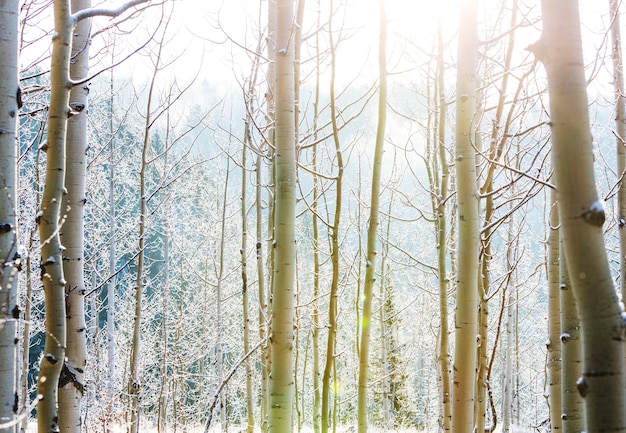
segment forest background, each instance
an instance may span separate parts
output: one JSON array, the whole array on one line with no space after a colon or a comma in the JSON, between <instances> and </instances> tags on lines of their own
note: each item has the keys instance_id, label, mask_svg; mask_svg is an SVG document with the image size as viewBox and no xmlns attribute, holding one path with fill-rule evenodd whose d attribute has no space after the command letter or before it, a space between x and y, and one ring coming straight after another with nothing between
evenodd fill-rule
<instances>
[{"instance_id":1,"label":"forest background","mask_svg":"<svg viewBox=\"0 0 626 433\"><path fill-rule=\"evenodd\" d=\"M585 421L582 406L595 372L584 351L579 318L564 294L570 286L560 231L551 144L556 123L548 88L551 61L537 42L546 39L546 5L519 0L445 1L146 1L116 2L11 0L0 9L2 32L2 97L9 126L2 126L3 148L17 148L12 156L1 155L3 186L0 250L4 252L0 339L0 431L13 432L37 423L39 431L188 430L334 431L343 428L444 431L577 430ZM581 25L585 85L597 199L586 204L582 218L605 238L611 295L605 303L619 322L624 270L622 191L625 153L619 10L622 2L564 1L555 2L565 11L581 10L582 21L567 29ZM611 430L594 422L594 409L588 409L586 432ZM471 219L475 233L469 247L463 236ZM293 153L293 160L283 172L281 159ZM468 217L467 196L475 207L475 218ZM618 332L623 361L623 322ZM615 381L624 380L624 361Z\"/></svg>"}]
</instances>

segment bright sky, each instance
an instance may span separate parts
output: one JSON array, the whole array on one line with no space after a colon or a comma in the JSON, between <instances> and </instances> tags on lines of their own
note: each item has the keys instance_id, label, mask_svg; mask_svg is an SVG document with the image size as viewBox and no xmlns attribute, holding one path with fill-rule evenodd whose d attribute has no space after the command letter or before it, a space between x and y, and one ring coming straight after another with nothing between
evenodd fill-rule
<instances>
[{"instance_id":1,"label":"bright sky","mask_svg":"<svg viewBox=\"0 0 626 433\"><path fill-rule=\"evenodd\" d=\"M169 75L180 80L189 80L200 70L203 78L213 83L229 83L249 74L250 54L245 49L255 50L259 33L265 29L259 27L259 20L264 24L269 0L175 0L166 4L175 7L169 31L170 37L166 49L169 59L178 58ZM388 54L390 71L395 72L409 69L417 60L413 57L417 44L426 52L433 52L438 19L442 13L446 38L452 42L450 55L454 55L455 35L459 18L458 5L461 0L386 0L389 33ZM336 11L333 18L334 30L344 29L345 40L338 45L338 82L350 83L355 80L370 83L376 80L376 62L378 39L379 0L332 0ZM593 58L597 49L605 41L603 32L608 21L608 1L579 0L585 35L585 51L587 58ZM127 28L133 32L119 37L115 55L121 56L145 39L161 15L161 9L154 8L149 14L130 23ZM304 34L311 35L315 30L319 7L322 24L328 21L331 0L307 0L306 4ZM151 68L149 59L144 55L142 60L137 58L120 70L119 75L146 76ZM518 33L517 49L522 50L539 37L538 27L530 27ZM485 20L494 19L486 15L497 12L502 4L502 0L479 0L479 7L487 13L479 18ZM539 2L534 0L519 0L520 4L532 9L532 16L538 17L540 9ZM41 15L36 26L44 31L52 26L51 18ZM26 64L42 50L34 47L24 53L22 63ZM112 22L108 17L97 18L93 28L107 26ZM118 7L122 0L100 2L104 7ZM97 53L104 42L100 39L94 42L93 53ZM49 39L44 38L43 42L49 44ZM91 70L98 70L98 63ZM306 62L306 52L302 57ZM105 63L110 57L101 60Z\"/></svg>"},{"instance_id":2,"label":"bright sky","mask_svg":"<svg viewBox=\"0 0 626 433\"><path fill-rule=\"evenodd\" d=\"M248 65L237 59L244 54L243 50L228 43L225 34L237 44L254 50L259 29L258 24L260 18L264 23L268 0L231 0L227 1L187 0L177 0L177 25L181 28L176 37L183 37L186 28L190 32L182 44L177 43L177 53L182 48L189 51L190 62L201 59L200 52L205 51L205 62L209 60L211 73L214 78L231 79L234 71L235 75L246 74ZM453 38L458 25L459 15L458 6L460 0L387 0L386 5L388 19L389 39L388 49L391 69L403 53L407 45L418 44L426 50L432 50L439 17L443 12L443 23L448 39ZM345 34L350 36L339 46L338 61L342 63L337 72L347 81L354 79L364 62L371 57L375 62L378 40L379 0L333 0L336 11L333 21L334 29L346 28ZM583 28L597 43L587 46L588 51L600 44L598 34L603 27L602 18L607 21L608 1L580 0ZM304 33L309 36L316 27L318 8L321 7L321 22L328 21L330 0L310 1L306 2ZM521 50L535 41L539 35L537 27L526 29L518 34L518 45ZM489 14L497 12L502 5L502 0L480 0L479 4ZM539 16L540 6L538 1L519 0L521 5L527 4L526 9L531 8L533 17ZM479 19L495 19L484 15ZM259 4L263 9L259 16ZM508 16L503 21L508 24ZM186 67L186 72L194 69Z\"/></svg>"}]
</instances>

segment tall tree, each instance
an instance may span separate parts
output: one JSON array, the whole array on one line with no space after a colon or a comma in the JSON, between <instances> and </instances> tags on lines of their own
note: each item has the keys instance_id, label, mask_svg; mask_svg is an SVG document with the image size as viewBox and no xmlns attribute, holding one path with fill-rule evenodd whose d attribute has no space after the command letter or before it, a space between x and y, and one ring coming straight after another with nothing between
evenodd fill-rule
<instances>
[{"instance_id":1,"label":"tall tree","mask_svg":"<svg viewBox=\"0 0 626 433\"><path fill-rule=\"evenodd\" d=\"M274 95L275 109L274 163L275 185L274 236L273 292L272 303L270 348L271 352L269 410L269 431L273 433L287 433L292 431L294 374L293 359L294 337L295 247L296 168L294 113L294 49L293 45L294 7L293 0L276 0L275 9L276 25L274 42L275 64L275 91Z\"/></svg>"},{"instance_id":2,"label":"tall tree","mask_svg":"<svg viewBox=\"0 0 626 433\"><path fill-rule=\"evenodd\" d=\"M379 221L379 211L380 189L382 169L382 161L385 137L387 106L387 25L385 1L379 0L379 7L380 12L379 25L378 67L379 79L377 128L373 162L372 180L370 204L370 212L368 224L365 283L363 289L363 304L360 325L359 369L357 402L358 406L358 433L366 433L368 428L367 406L368 388L370 332L372 317L372 308L373 288L375 281L377 250L377 241Z\"/></svg>"},{"instance_id":3,"label":"tall tree","mask_svg":"<svg viewBox=\"0 0 626 433\"><path fill-rule=\"evenodd\" d=\"M46 168L46 179L37 219L41 243L41 279L44 287L46 311L46 331L45 346L39 373L37 392L41 399L37 407L38 431L42 433L58 431L57 388L66 353L65 282L62 263L63 249L60 242L59 231L59 220L61 216L61 206L65 184L65 145L67 121L71 111L69 105L69 92L71 85L69 70L73 26L69 0L57 0L53 2L55 35L53 42L51 65L51 91L48 121L48 137L45 149L47 157Z\"/></svg>"},{"instance_id":4,"label":"tall tree","mask_svg":"<svg viewBox=\"0 0 626 433\"><path fill-rule=\"evenodd\" d=\"M17 385L18 381L17 354L18 343L17 334L17 320L20 315L17 305L17 275L20 264L17 249L17 117L21 102L21 91L18 84L18 30L19 2L15 0L3 2L0 6L0 26L3 34L0 40L0 213L0 369L0 432L4 433L15 432L17 428L14 420L19 410Z\"/></svg>"},{"instance_id":5,"label":"tall tree","mask_svg":"<svg viewBox=\"0 0 626 433\"><path fill-rule=\"evenodd\" d=\"M440 397L441 405L440 424L444 432L449 432L451 424L450 356L449 347L448 296L449 278L447 272L447 239L446 202L448 197L449 171L445 139L447 104L445 94L445 75L443 33L441 16L440 15L437 32L437 45L438 49L437 62L437 76L436 85L438 100L437 100L439 115L437 120L436 145L437 151L434 156L435 165L439 170L434 169L431 177L439 176L438 185L433 185L437 195L432 201L433 210L436 216L435 224L436 230L436 241L438 262L437 268L439 283L439 299L440 325L438 347L438 362L440 381Z\"/></svg>"},{"instance_id":6,"label":"tall tree","mask_svg":"<svg viewBox=\"0 0 626 433\"><path fill-rule=\"evenodd\" d=\"M624 178L626 171L626 104L621 37L619 1L615 0L609 0L609 8L611 23L610 30L611 36L614 96L615 100L615 127L618 181L618 221L620 245L620 282L622 299L626 299L626 185Z\"/></svg>"},{"instance_id":7,"label":"tall tree","mask_svg":"<svg viewBox=\"0 0 626 433\"><path fill-rule=\"evenodd\" d=\"M88 142L87 137L87 109L89 88L87 84L72 86L69 102L73 114L68 121L66 144L67 148L66 175L65 186L67 193L63 196L62 209L64 216L63 229L60 238L65 249L63 253L63 270L66 281L65 291L67 342L66 356L61 373L59 385L59 427L64 432L80 432L82 427L82 398L85 386L84 373L87 362L87 343L84 300L85 289L84 272L84 209L86 201L86 174ZM76 24L73 33L70 72L70 78L77 82L88 77L91 24L90 20L84 20ZM91 0L71 0L72 13L91 7Z\"/></svg>"},{"instance_id":8,"label":"tall tree","mask_svg":"<svg viewBox=\"0 0 626 433\"><path fill-rule=\"evenodd\" d=\"M556 192L552 189L549 194L551 199L549 223L547 261L548 289L548 330L547 355L548 381L548 400L550 411L550 431L557 432L561 430L561 416L562 412L561 397L561 369L562 365L560 309L561 304L560 299L560 249L559 222Z\"/></svg>"},{"instance_id":9,"label":"tall tree","mask_svg":"<svg viewBox=\"0 0 626 433\"><path fill-rule=\"evenodd\" d=\"M458 263L457 273L454 358L453 362L452 417L451 429L453 433L471 433L474 426L474 411L476 352L478 290L477 286L478 274L479 233L477 188L476 181L476 154L474 141L476 101L477 33L477 8L475 0L463 0L461 4L457 65L456 98L456 149L455 164L457 191Z\"/></svg>"},{"instance_id":10,"label":"tall tree","mask_svg":"<svg viewBox=\"0 0 626 433\"><path fill-rule=\"evenodd\" d=\"M583 371L576 387L585 400L586 431L592 433L626 430L626 394L624 371L624 322L612 280L603 239L604 209L596 189L587 95L587 83L585 78L578 2L574 0L542 1L543 31L540 40L531 47L538 59L543 62L548 77L552 157L565 257L580 319L583 344Z\"/></svg>"},{"instance_id":11,"label":"tall tree","mask_svg":"<svg viewBox=\"0 0 626 433\"><path fill-rule=\"evenodd\" d=\"M344 165L337 121L336 75L336 67L337 63L333 30L334 1L330 0L330 14L328 22L329 33L330 61L331 73L329 95L330 115L332 131L332 138L335 148L337 171L335 178L335 199L334 214L332 224L329 228L331 248L330 255L332 266L332 276L330 286L328 309L328 331L326 349L326 359L322 379L321 402L321 429L323 433L327 432L330 425L331 405L331 382L336 363L336 353L338 322L340 262L340 253L339 249L340 243L339 235L341 218L341 211L343 191L343 183ZM319 191L315 190L316 197Z\"/></svg>"},{"instance_id":12,"label":"tall tree","mask_svg":"<svg viewBox=\"0 0 626 433\"><path fill-rule=\"evenodd\" d=\"M132 0L115 9L92 8L80 10L72 14L69 0L55 0L53 4L54 24L50 76L50 102L48 112L47 142L43 147L47 155L46 168L46 179L37 218L41 245L41 278L44 289L46 312L45 328L46 332L44 354L42 358L37 385L37 393L40 399L38 406L38 429L40 433L57 431L59 418L57 405L59 377L66 355L65 279L63 271L63 249L59 235L61 219L64 215L61 205L65 188L66 162L66 135L68 118L72 116L75 110L70 107L70 90L75 83L70 76L72 36L75 26L81 21L99 15L116 17L128 9L149 0Z\"/></svg>"}]
</instances>

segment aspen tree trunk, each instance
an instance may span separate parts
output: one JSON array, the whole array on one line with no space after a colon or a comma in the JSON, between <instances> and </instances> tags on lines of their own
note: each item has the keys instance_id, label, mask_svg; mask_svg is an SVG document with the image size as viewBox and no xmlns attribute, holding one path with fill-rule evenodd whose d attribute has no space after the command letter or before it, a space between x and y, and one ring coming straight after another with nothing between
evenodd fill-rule
<instances>
[{"instance_id":1,"label":"aspen tree trunk","mask_svg":"<svg viewBox=\"0 0 626 433\"><path fill-rule=\"evenodd\" d=\"M446 202L448 191L449 168L446 156L445 133L447 106L445 98L444 76L445 70L443 55L444 50L442 21L440 16L438 27L437 85L439 114L437 136L437 160L441 171L435 207L436 217L438 267L439 291L440 331L438 346L438 356L439 374L441 382L440 387L441 413L440 423L442 430L446 433L450 432L451 418L450 362L449 343L448 300L448 293L449 281L447 271L446 257L447 251Z\"/></svg>"},{"instance_id":2,"label":"aspen tree trunk","mask_svg":"<svg viewBox=\"0 0 626 433\"><path fill-rule=\"evenodd\" d=\"M17 250L17 149L19 97L18 70L18 36L19 2L15 0L0 3L0 27L2 31L0 42L0 206L0 362L0 432L7 433L17 432L17 424L10 425L18 414L19 406L17 383L19 376L17 363L18 355L18 320L21 315L17 304L18 282L18 273L20 266L20 260Z\"/></svg>"},{"instance_id":3,"label":"aspen tree trunk","mask_svg":"<svg viewBox=\"0 0 626 433\"><path fill-rule=\"evenodd\" d=\"M161 56L163 47L163 39L158 47L155 66L150 83L146 108L146 115L139 176L139 199L140 203L139 214L138 248L135 285L135 309L130 357L129 379L127 390L129 398L129 407L130 417L128 429L129 433L138 433L141 414L141 402L142 380L140 368L141 352L141 329L143 294L145 287L144 275L145 243L147 216L146 172L148 165L148 151L150 144L150 133L152 122L152 100L154 93L157 74L160 67Z\"/></svg>"},{"instance_id":4,"label":"aspen tree trunk","mask_svg":"<svg viewBox=\"0 0 626 433\"><path fill-rule=\"evenodd\" d=\"M296 170L294 116L294 72L293 31L294 9L293 0L276 0L275 68L276 72L275 99L275 147L274 162L275 178L274 251L273 288L271 330L270 342L271 362L269 409L269 432L274 433L287 433L292 431L293 425L294 377L293 358L294 336L295 242Z\"/></svg>"},{"instance_id":5,"label":"aspen tree trunk","mask_svg":"<svg viewBox=\"0 0 626 433\"><path fill-rule=\"evenodd\" d=\"M511 432L511 428L513 411L515 375L514 360L516 352L514 339L516 326L516 294L518 284L516 275L517 271L513 269L508 269L508 271L513 273L507 285L508 290L506 304L507 314L506 327L505 329L506 337L503 386L502 397L502 431L505 433ZM514 225L512 214L509 220L509 237L508 262L511 266L515 259L511 253L511 245L514 241L515 236L512 232Z\"/></svg>"},{"instance_id":6,"label":"aspen tree trunk","mask_svg":"<svg viewBox=\"0 0 626 433\"><path fill-rule=\"evenodd\" d=\"M504 58L504 72L499 86L500 90L497 103L489 141L489 160L486 178L479 192L484 198L484 218L481 242L482 246L482 253L480 257L479 296L479 322L480 342L478 350L477 396L475 422L477 431L481 432L486 429L490 431L496 428L497 414L492 412L492 424L485 428L485 421L487 400L491 400L490 394L489 375L491 371L488 367L488 358L487 354L489 333L488 328L489 298L491 287L491 278L492 242L493 230L491 226L495 209L493 179L503 152L511 122L513 107L510 108L508 116L503 115L507 103L506 96L514 50L514 42L513 31L508 36L506 52ZM509 28L514 29L517 23L517 1L512 2ZM513 103L517 102L519 91L515 96Z\"/></svg>"},{"instance_id":7,"label":"aspen tree trunk","mask_svg":"<svg viewBox=\"0 0 626 433\"><path fill-rule=\"evenodd\" d=\"M561 428L561 367L562 359L561 350L560 295L560 253L559 218L557 204L556 191L551 190L550 216L549 220L547 269L548 279L548 331L547 354L548 384L548 401L550 412L550 426L551 432L559 432Z\"/></svg>"},{"instance_id":8,"label":"aspen tree trunk","mask_svg":"<svg viewBox=\"0 0 626 433\"><path fill-rule=\"evenodd\" d=\"M388 335L393 332L392 326L389 322L396 319L389 317L391 312L387 304L390 290L394 290L391 286L390 267L388 263L391 218L393 206L393 194L389 201L387 212L387 218L381 263L381 276L379 286L379 320L381 349L382 383L382 391L381 395L383 408L383 427L388 431L393 430L394 426L394 406L393 404L394 394L391 388L391 377L393 373L390 368L389 355L390 351L395 348L389 346ZM392 298L389 302L393 302Z\"/></svg>"},{"instance_id":9,"label":"aspen tree trunk","mask_svg":"<svg viewBox=\"0 0 626 433\"><path fill-rule=\"evenodd\" d=\"M561 420L563 433L577 433L585 430L585 423L583 399L575 386L582 373L582 352L580 326L576 305L568 274L567 264L563 253L563 244L561 240L560 281L560 294L561 334L560 339L561 345L561 383L562 407Z\"/></svg>"},{"instance_id":10,"label":"aspen tree trunk","mask_svg":"<svg viewBox=\"0 0 626 433\"><path fill-rule=\"evenodd\" d=\"M626 395L624 371L624 323L611 277L603 239L604 209L596 190L583 58L578 4L575 0L542 1L543 31L541 39L532 48L546 68L549 88L552 141L552 156L565 256L582 326L583 356L583 373L576 387L585 400L586 424L588 433L626 430Z\"/></svg>"},{"instance_id":11,"label":"aspen tree trunk","mask_svg":"<svg viewBox=\"0 0 626 433\"><path fill-rule=\"evenodd\" d=\"M30 368L30 358L29 354L30 344L30 330L33 286L31 254L28 254L25 260L26 278L26 289L24 307L24 321L21 360L21 387L19 403L19 409L20 413L24 413L28 410L29 404L29 387L28 380ZM36 170L35 177L35 186L36 203L40 203L40 187L39 170ZM36 233L38 229L34 226L30 232L29 238L28 251L32 251L34 247ZM20 432L26 432L28 428L29 420L26 416L20 426ZM40 151L39 148L36 152L35 167L39 167Z\"/></svg>"},{"instance_id":12,"label":"aspen tree trunk","mask_svg":"<svg viewBox=\"0 0 626 433\"><path fill-rule=\"evenodd\" d=\"M453 366L452 409L451 429L453 433L472 433L474 425L474 413L476 350L478 291L478 254L479 250L478 207L476 180L476 159L473 141L475 128L473 122L476 106L476 72L477 38L476 0L462 0L460 29L459 30L456 115L456 154L455 163L458 207L457 212L458 235L457 254L458 259L455 325L455 349Z\"/></svg>"},{"instance_id":13,"label":"aspen tree trunk","mask_svg":"<svg viewBox=\"0 0 626 433\"><path fill-rule=\"evenodd\" d=\"M241 169L241 227L242 231L241 244L241 256L242 298L243 330L243 349L244 355L248 353L250 349L250 319L249 315L248 282L248 269L247 265L248 249L247 196L247 154L250 143L250 122L246 122L244 129L244 144L242 148ZM252 377L252 368L249 356L245 361L245 376L246 398L247 423L246 430L247 433L253 433L254 429L254 399ZM256 81L256 77L250 84L248 91L251 95L253 83ZM255 78L256 76L256 65L254 71Z\"/></svg>"},{"instance_id":14,"label":"aspen tree trunk","mask_svg":"<svg viewBox=\"0 0 626 433\"><path fill-rule=\"evenodd\" d=\"M380 182L382 169L382 158L385 138L386 118L387 89L386 50L386 12L384 0L379 0L380 18L380 29L378 59L379 78L378 120L373 165L370 210L367 237L367 252L365 282L363 290L363 306L360 324L361 330L359 357L359 368L357 401L358 433L366 433L368 428L367 406L370 332L372 313L373 286L375 282L375 276L379 219Z\"/></svg>"},{"instance_id":15,"label":"aspen tree trunk","mask_svg":"<svg viewBox=\"0 0 626 433\"><path fill-rule=\"evenodd\" d=\"M86 332L84 297L85 290L84 273L84 208L86 201L86 194L85 190L88 140L87 135L88 96L89 88L86 84L72 87L70 94L70 107L75 114L68 121L66 141L67 151L65 187L67 191L63 198L62 207L65 217L61 237L65 250L63 254L63 269L66 281L65 289L67 348L59 383L59 426L62 432L80 432L82 427L82 398L85 390L84 371L87 363ZM83 20L74 27L71 56L70 77L74 82L88 77L90 36L90 20ZM71 5L73 12L91 7L91 0L72 0Z\"/></svg>"},{"instance_id":16,"label":"aspen tree trunk","mask_svg":"<svg viewBox=\"0 0 626 433\"><path fill-rule=\"evenodd\" d=\"M160 369L161 377L157 413L157 429L158 433L163 433L167 431L168 385L169 380L168 369L169 354L168 347L168 336L169 332L168 323L168 314L170 307L169 297L170 289L170 228L169 219L170 213L169 196L165 195L163 202L163 281L161 291L162 296L161 319L161 327L162 343ZM164 143L165 148L164 153L164 173L168 172L169 138L167 133ZM168 111L167 120L167 124L171 125Z\"/></svg>"},{"instance_id":17,"label":"aspen tree trunk","mask_svg":"<svg viewBox=\"0 0 626 433\"><path fill-rule=\"evenodd\" d=\"M135 284L135 309L130 357L130 370L128 388L130 420L128 428L129 433L137 433L139 429L141 404L141 374L140 369L141 331L143 292L145 287L144 278L144 256L147 210L145 185L146 181L147 155L149 143L149 132L152 94L155 78L153 77L148 97L146 124L142 149L141 166L139 175L140 203L137 266Z\"/></svg>"},{"instance_id":18,"label":"aspen tree trunk","mask_svg":"<svg viewBox=\"0 0 626 433\"><path fill-rule=\"evenodd\" d=\"M51 92L48 119L48 141L45 147L47 156L45 185L37 218L41 245L41 277L44 289L46 334L44 353L41 363L37 385L37 393L41 399L37 407L38 433L55 432L59 430L57 401L58 397L57 391L60 373L63 366L66 353L65 282L62 259L63 251L59 235L61 213L61 204L65 187L66 128L70 110L68 105L70 84L69 67L71 54L72 24L69 0L55 0L53 4L54 16L54 32L51 62Z\"/></svg>"},{"instance_id":19,"label":"aspen tree trunk","mask_svg":"<svg viewBox=\"0 0 626 433\"><path fill-rule=\"evenodd\" d=\"M316 81L314 93L313 112L313 142L312 157L313 179L312 228L313 226L313 263L314 268L313 283L313 310L312 314L313 328L312 336L313 356L313 364L312 368L313 380L313 425L314 433L320 433L322 430L322 418L321 413L322 399L320 381L320 316L319 307L320 285L320 270L319 237L318 202L320 195L320 181L317 175L318 171L318 148L317 144L318 136L318 125L320 94L320 69L319 62L315 63L315 73ZM316 41L317 53L319 56L319 31L315 34ZM321 10L318 8L317 23L319 28L320 22Z\"/></svg>"},{"instance_id":20,"label":"aspen tree trunk","mask_svg":"<svg viewBox=\"0 0 626 433\"><path fill-rule=\"evenodd\" d=\"M258 298L259 341L263 341L267 338L268 330L267 301L265 279L265 267L263 249L263 216L262 187L262 159L261 155L257 155L255 164L256 178L255 206L256 216L256 241L255 245L257 274ZM267 343L262 345L261 354L261 391L260 412L259 416L262 431L267 432L267 404L269 400L269 376L267 358Z\"/></svg>"},{"instance_id":21,"label":"aspen tree trunk","mask_svg":"<svg viewBox=\"0 0 626 433\"><path fill-rule=\"evenodd\" d=\"M109 107L109 133L110 137L109 174L109 204L108 214L109 244L109 278L107 282L107 324L106 328L107 342L107 365L108 369L107 388L107 402L105 420L105 431L108 433L110 424L113 420L115 408L115 376L116 372L115 363L115 313L116 309L115 305L116 297L115 293L116 281L115 273L116 265L116 239L115 180L115 132L113 124L114 98L114 90L113 69L111 75Z\"/></svg>"},{"instance_id":22,"label":"aspen tree trunk","mask_svg":"<svg viewBox=\"0 0 626 433\"><path fill-rule=\"evenodd\" d=\"M330 399L336 394L331 391L331 380L335 366L336 356L336 350L339 291L339 254L339 235L343 189L343 156L339 139L339 131L336 119L337 115L335 82L336 64L336 55L333 37L333 19L332 15L334 2L331 0L330 7L331 14L328 24L328 32L331 62L330 97L330 113L332 129L332 136L335 147L337 173L335 179L335 202L333 222L330 228L332 275L329 297L328 330L325 367L323 373L322 388L321 413L322 433L327 432L330 425Z\"/></svg>"},{"instance_id":23,"label":"aspen tree trunk","mask_svg":"<svg viewBox=\"0 0 626 433\"><path fill-rule=\"evenodd\" d=\"M294 39L294 78L293 82L294 86L294 137L299 137L300 111L300 95L301 69L301 52L303 36L302 37L303 20L306 0L296 0L295 18L293 35ZM308 343L304 354L302 382L302 390L298 390L298 368L301 350L299 345L300 339L300 309L295 308L295 345L294 354L295 358L294 367L294 386L295 406L297 418L296 428L300 432L302 428L303 414L305 410L305 401L304 384L306 377L306 367L308 355ZM296 305L300 304L299 298L298 279L297 270L298 268L296 259L296 273L295 277L296 285ZM300 399L301 405L297 404Z\"/></svg>"},{"instance_id":24,"label":"aspen tree trunk","mask_svg":"<svg viewBox=\"0 0 626 433\"><path fill-rule=\"evenodd\" d=\"M276 111L275 102L277 41L276 40L276 7L276 0L269 0L267 14L268 23L267 38L267 90L265 94L267 108L266 117L266 139L269 144L266 149L266 155L270 161L269 186L267 229L267 265L263 262L262 233L262 198L261 194L262 168L262 159L257 157L257 261L259 280L259 301L260 339L267 338L267 343L262 346L262 393L260 413L262 433L268 432L269 421L271 354L270 324L271 320L274 256L273 244L275 233L274 225L275 201L275 187L276 183L275 172L275 129Z\"/></svg>"},{"instance_id":25,"label":"aspen tree trunk","mask_svg":"<svg viewBox=\"0 0 626 433\"><path fill-rule=\"evenodd\" d=\"M617 0L609 0L609 7L611 22L610 31L611 35L612 49L613 81L615 100L615 127L616 143L617 165L617 174L619 177L619 186L617 195L618 199L618 221L620 245L620 287L623 300L626 300L626 187L624 179L626 175L626 97L625 93L620 21L620 13L619 6L621 2Z\"/></svg>"},{"instance_id":26,"label":"aspen tree trunk","mask_svg":"<svg viewBox=\"0 0 626 433\"><path fill-rule=\"evenodd\" d=\"M215 358L217 382L216 386L219 388L224 379L223 362L223 314L222 310L223 306L222 296L224 275L224 257L226 221L226 213L228 201L228 193L230 174L230 158L227 158L226 173L224 184L222 210L220 227L219 256L216 295L216 312L215 323L217 334L215 345ZM227 396L226 386L225 385L219 393L219 411L222 431L226 432L228 427L226 414Z\"/></svg>"}]
</instances>

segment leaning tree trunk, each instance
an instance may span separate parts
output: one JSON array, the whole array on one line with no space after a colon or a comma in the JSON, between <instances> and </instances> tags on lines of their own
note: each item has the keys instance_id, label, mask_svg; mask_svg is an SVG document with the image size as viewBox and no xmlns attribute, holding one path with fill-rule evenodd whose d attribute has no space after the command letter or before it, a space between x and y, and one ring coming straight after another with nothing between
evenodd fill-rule
<instances>
[{"instance_id":1,"label":"leaning tree trunk","mask_svg":"<svg viewBox=\"0 0 626 433\"><path fill-rule=\"evenodd\" d=\"M70 110L68 105L70 84L69 67L71 54L72 30L69 0L55 0L53 4L54 12L54 33L51 62L51 89L46 150L47 157L46 170L46 178L41 202L37 217L41 246L41 279L43 284L45 301L45 346L40 368L37 386L37 393L41 399L37 407L38 431L42 433L58 431L57 388L66 353L65 282L62 263L63 257L59 233L62 201L65 184L66 127Z\"/></svg>"},{"instance_id":2,"label":"leaning tree trunk","mask_svg":"<svg viewBox=\"0 0 626 433\"><path fill-rule=\"evenodd\" d=\"M19 256L17 252L17 140L18 128L17 121L20 102L20 92L18 84L18 30L19 2L15 0L0 3L0 26L3 32L0 44L0 174L0 235L0 390L0 433L16 432L17 424L2 426L14 422L19 409L17 384L18 380L17 355L18 344L17 333L17 323L20 313L16 303L17 299Z\"/></svg>"},{"instance_id":3,"label":"leaning tree trunk","mask_svg":"<svg viewBox=\"0 0 626 433\"><path fill-rule=\"evenodd\" d=\"M275 174L274 253L273 288L270 351L271 351L269 411L269 431L273 433L287 433L292 431L294 378L293 371L295 273L295 218L296 196L296 168L294 114L294 69L293 34L294 6L292 0L277 0L275 9L276 19L275 50L276 83L275 88L275 154L274 158Z\"/></svg>"},{"instance_id":4,"label":"leaning tree trunk","mask_svg":"<svg viewBox=\"0 0 626 433\"><path fill-rule=\"evenodd\" d=\"M67 148L66 175L65 185L67 192L63 197L62 210L65 214L61 239L65 249L63 256L63 269L66 280L65 292L67 339L66 359L63 364L59 384L59 427L64 432L81 432L81 403L84 390L84 371L87 361L85 312L84 303L85 284L84 279L84 207L86 202L85 187L88 142L87 135L87 101L89 88L86 84L73 87L70 93L70 106L74 113L68 122L66 141ZM74 29L72 47L72 60L70 68L70 78L76 81L86 78L88 73L90 36L90 20L82 20ZM91 0L72 0L72 12L91 7Z\"/></svg>"},{"instance_id":5,"label":"leaning tree trunk","mask_svg":"<svg viewBox=\"0 0 626 433\"><path fill-rule=\"evenodd\" d=\"M472 0L464 0L462 4L458 51L456 118L456 175L458 207L457 211L458 235L458 258L455 333L456 340L453 366L452 411L451 429L453 433L472 433L474 425L474 411L476 352L478 290L477 286L478 272L479 237L478 206L476 180L476 158L473 140L474 134L473 120L476 107L476 77L477 35L476 2Z\"/></svg>"},{"instance_id":6,"label":"leaning tree trunk","mask_svg":"<svg viewBox=\"0 0 626 433\"><path fill-rule=\"evenodd\" d=\"M580 320L583 345L583 373L576 387L585 400L587 433L626 431L626 395L624 372L624 322L611 276L603 238L604 208L596 189L586 87L582 49L578 3L574 0L542 0L543 32L541 39L532 48L539 60L543 62L547 72L550 101L550 123L552 135L552 157L565 255Z\"/></svg>"},{"instance_id":7,"label":"leaning tree trunk","mask_svg":"<svg viewBox=\"0 0 626 433\"><path fill-rule=\"evenodd\" d=\"M357 401L358 411L358 433L366 433L368 428L367 403L369 359L370 328L372 316L372 307L373 287L375 280L377 238L379 221L379 209L380 183L382 168L382 160L385 136L386 118L387 89L386 42L386 13L384 0L380 0L379 4L380 10L380 30L378 60L379 76L378 120L373 165L370 210L367 237L367 252L365 282L363 290L363 306L361 320L361 335L359 353L359 368Z\"/></svg>"}]
</instances>

